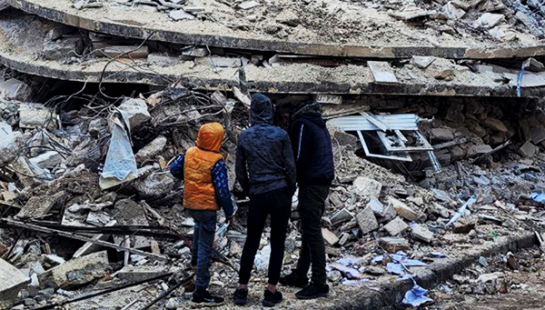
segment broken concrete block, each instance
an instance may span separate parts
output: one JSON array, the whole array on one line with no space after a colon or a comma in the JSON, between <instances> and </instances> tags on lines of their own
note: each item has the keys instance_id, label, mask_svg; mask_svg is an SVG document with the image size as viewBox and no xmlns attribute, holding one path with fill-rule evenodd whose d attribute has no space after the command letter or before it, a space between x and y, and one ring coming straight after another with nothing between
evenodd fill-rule
<instances>
[{"instance_id":1,"label":"broken concrete block","mask_svg":"<svg viewBox=\"0 0 545 310\"><path fill-rule=\"evenodd\" d=\"M90 242L86 242L81 248L80 247L72 257L73 259L77 258L99 251L101 248L101 246ZM94 235L93 240L98 240L105 241L109 239L111 235L107 234ZM118 221L112 220L104 226L109 227L114 226L117 222Z\"/></svg>"},{"instance_id":2,"label":"broken concrete block","mask_svg":"<svg viewBox=\"0 0 545 310\"><path fill-rule=\"evenodd\" d=\"M375 83L384 84L393 84L398 83L398 81L393 70L388 62L382 62L368 61L367 63L369 68L371 71L374 78Z\"/></svg>"},{"instance_id":3,"label":"broken concrete block","mask_svg":"<svg viewBox=\"0 0 545 310\"><path fill-rule=\"evenodd\" d=\"M4 260L0 258L0 309L9 309L13 303L17 298L19 291L25 287L30 282L30 278L18 269L13 266Z\"/></svg>"},{"instance_id":4,"label":"broken concrete block","mask_svg":"<svg viewBox=\"0 0 545 310\"><path fill-rule=\"evenodd\" d=\"M39 278L41 288L54 287L52 288L73 289L79 287L106 276L111 268L108 261L108 256L106 251L103 251L68 261L63 264L53 268L40 275Z\"/></svg>"},{"instance_id":5,"label":"broken concrete block","mask_svg":"<svg viewBox=\"0 0 545 310\"><path fill-rule=\"evenodd\" d=\"M395 253L399 251L403 251L408 250L410 249L410 245L408 241L407 240L403 238L388 237L384 237L379 239L379 244L387 251L391 253Z\"/></svg>"},{"instance_id":6,"label":"broken concrete block","mask_svg":"<svg viewBox=\"0 0 545 310\"><path fill-rule=\"evenodd\" d=\"M121 45L119 46L110 46L105 48L100 51L100 56L106 55L105 56L113 58L123 58L138 59L147 58L149 54L148 46L143 46L139 47L135 46L127 46Z\"/></svg>"},{"instance_id":7,"label":"broken concrete block","mask_svg":"<svg viewBox=\"0 0 545 310\"><path fill-rule=\"evenodd\" d=\"M174 10L169 13L169 17L176 21L183 20L191 20L196 18L195 16L186 12L182 9L178 9L180 10Z\"/></svg>"},{"instance_id":8,"label":"broken concrete block","mask_svg":"<svg viewBox=\"0 0 545 310\"><path fill-rule=\"evenodd\" d=\"M157 53L153 53L149 55L147 59L148 63L149 63L164 67L174 66L178 65L180 61L179 58L166 55L156 54Z\"/></svg>"},{"instance_id":9,"label":"broken concrete block","mask_svg":"<svg viewBox=\"0 0 545 310\"><path fill-rule=\"evenodd\" d=\"M115 207L116 212L114 217L119 225L142 225L146 226L150 224L149 223L146 216L146 212L144 207L130 199L123 199L116 202ZM147 248L151 246L151 240L145 237L141 236L131 236L130 241L131 247L138 249L142 249ZM125 242L125 236L114 236L114 240L116 244L121 245Z\"/></svg>"},{"instance_id":10,"label":"broken concrete block","mask_svg":"<svg viewBox=\"0 0 545 310\"><path fill-rule=\"evenodd\" d=\"M65 197L66 193L62 191L53 195L35 196L31 197L26 204L20 211L16 216L16 218L21 219L40 219L46 216L53 206L60 202Z\"/></svg>"},{"instance_id":11,"label":"broken concrete block","mask_svg":"<svg viewBox=\"0 0 545 310\"><path fill-rule=\"evenodd\" d=\"M139 266L137 267L129 265L116 272L116 277L122 280L124 280L130 283L133 282L142 281L156 277L165 274L169 272L169 268L164 266Z\"/></svg>"},{"instance_id":12,"label":"broken concrete block","mask_svg":"<svg viewBox=\"0 0 545 310\"><path fill-rule=\"evenodd\" d=\"M148 111L148 108L144 100L140 99L131 98L122 103L119 107L120 110L126 111L129 115L129 121L131 129L132 130L137 127L141 124L149 120L151 116Z\"/></svg>"},{"instance_id":13,"label":"broken concrete block","mask_svg":"<svg viewBox=\"0 0 545 310\"><path fill-rule=\"evenodd\" d=\"M200 58L196 59L196 63L210 66L216 68L236 68L241 67L242 63L240 58L231 57L213 56L212 57Z\"/></svg>"},{"instance_id":14,"label":"broken concrete block","mask_svg":"<svg viewBox=\"0 0 545 310\"><path fill-rule=\"evenodd\" d=\"M4 166L16 159L21 151L21 147L18 140L23 136L20 132L13 132L11 126L7 123L3 121L0 121L0 167Z\"/></svg>"},{"instance_id":15,"label":"broken concrete block","mask_svg":"<svg viewBox=\"0 0 545 310\"><path fill-rule=\"evenodd\" d=\"M401 233L409 229L409 225L408 225L404 222L402 218L398 217L395 218L395 219L391 221L386 225L385 224L384 229L392 236L396 236Z\"/></svg>"},{"instance_id":16,"label":"broken concrete block","mask_svg":"<svg viewBox=\"0 0 545 310\"><path fill-rule=\"evenodd\" d=\"M19 127L22 128L34 129L37 128L45 128L49 130L53 130L57 129L57 119L58 117L56 113L50 109L46 107L41 104L27 104L25 105L21 105L19 109Z\"/></svg>"},{"instance_id":17,"label":"broken concrete block","mask_svg":"<svg viewBox=\"0 0 545 310\"><path fill-rule=\"evenodd\" d=\"M259 2L255 1L251 0L253 1L245 1L239 4L238 3L238 8L245 10L246 10L262 5Z\"/></svg>"},{"instance_id":18,"label":"broken concrete block","mask_svg":"<svg viewBox=\"0 0 545 310\"><path fill-rule=\"evenodd\" d=\"M197 58L206 57L210 54L209 53L208 49L204 48L193 48L189 50L183 52L182 55L185 59L188 59L188 56L190 59Z\"/></svg>"},{"instance_id":19,"label":"broken concrete block","mask_svg":"<svg viewBox=\"0 0 545 310\"><path fill-rule=\"evenodd\" d=\"M462 9L458 7L451 2L449 2L443 7L443 11L448 18L453 20L457 20L462 18L465 16L466 12Z\"/></svg>"},{"instance_id":20,"label":"broken concrete block","mask_svg":"<svg viewBox=\"0 0 545 310\"><path fill-rule=\"evenodd\" d=\"M332 224L335 225L342 222L348 221L354 218L354 215L346 209L344 208L340 210L333 215L332 215L330 219Z\"/></svg>"},{"instance_id":21,"label":"broken concrete block","mask_svg":"<svg viewBox=\"0 0 545 310\"><path fill-rule=\"evenodd\" d=\"M385 209L384 211L384 206L379 200L375 198L371 198L367 206L368 207L372 209L375 215L379 216L383 216Z\"/></svg>"},{"instance_id":22,"label":"broken concrete block","mask_svg":"<svg viewBox=\"0 0 545 310\"><path fill-rule=\"evenodd\" d=\"M431 140L440 142L451 141L454 139L454 132L452 129L444 127L441 127L437 128L432 128L430 131Z\"/></svg>"},{"instance_id":23,"label":"broken concrete block","mask_svg":"<svg viewBox=\"0 0 545 310\"><path fill-rule=\"evenodd\" d=\"M388 203L384 208L384 213L383 211L382 217L386 219L386 220L390 220L394 219L397 215L397 213L395 209L392 205Z\"/></svg>"},{"instance_id":24,"label":"broken concrete block","mask_svg":"<svg viewBox=\"0 0 545 310\"><path fill-rule=\"evenodd\" d=\"M382 184L376 180L361 176L357 178L356 179L353 184L355 190L357 194L364 196L371 197L379 197L382 189Z\"/></svg>"},{"instance_id":25,"label":"broken concrete block","mask_svg":"<svg viewBox=\"0 0 545 310\"><path fill-rule=\"evenodd\" d=\"M415 238L424 242L429 243L434 239L434 234L428 228L421 225L415 223L411 223L410 227L411 229L411 235Z\"/></svg>"},{"instance_id":26,"label":"broken concrete block","mask_svg":"<svg viewBox=\"0 0 545 310\"><path fill-rule=\"evenodd\" d=\"M379 226L375 216L371 208L367 207L357 215L357 222L362 234L366 234L377 229L378 229Z\"/></svg>"},{"instance_id":27,"label":"broken concrete block","mask_svg":"<svg viewBox=\"0 0 545 310\"><path fill-rule=\"evenodd\" d=\"M278 23L285 24L290 26L295 27L299 24L299 16L292 11L287 9L285 9L276 16L276 20Z\"/></svg>"},{"instance_id":28,"label":"broken concrete block","mask_svg":"<svg viewBox=\"0 0 545 310\"><path fill-rule=\"evenodd\" d=\"M471 158L472 157L478 156L484 154L486 154L492 151L492 147L489 145L481 144L483 145L473 145L468 149L467 156Z\"/></svg>"},{"instance_id":29,"label":"broken concrete block","mask_svg":"<svg viewBox=\"0 0 545 310\"><path fill-rule=\"evenodd\" d=\"M19 80L13 78L6 81L0 81L0 97L3 97L9 100L16 100L26 102L30 100L31 95L32 91L30 87L25 83Z\"/></svg>"},{"instance_id":30,"label":"broken concrete block","mask_svg":"<svg viewBox=\"0 0 545 310\"><path fill-rule=\"evenodd\" d=\"M502 14L485 13L479 17L479 19L474 22L473 27L476 28L480 28L487 29L491 28L495 26L500 22L505 19L505 16Z\"/></svg>"},{"instance_id":31,"label":"broken concrete block","mask_svg":"<svg viewBox=\"0 0 545 310\"><path fill-rule=\"evenodd\" d=\"M147 160L155 158L159 153L163 151L166 145L167 141L166 137L160 136L159 136L147 145L140 149L135 156L137 161L141 163Z\"/></svg>"},{"instance_id":32,"label":"broken concrete block","mask_svg":"<svg viewBox=\"0 0 545 310\"><path fill-rule=\"evenodd\" d=\"M412 57L412 61L418 68L422 69L425 69L434 62L436 58L431 56L414 56Z\"/></svg>"},{"instance_id":33,"label":"broken concrete block","mask_svg":"<svg viewBox=\"0 0 545 310\"><path fill-rule=\"evenodd\" d=\"M159 198L164 196L168 194L174 187L176 182L175 178L168 172L163 171L159 172L153 172L143 180L135 184L135 187L141 197L146 198Z\"/></svg>"},{"instance_id":34,"label":"broken concrete block","mask_svg":"<svg viewBox=\"0 0 545 310\"><path fill-rule=\"evenodd\" d=\"M338 243L339 242L339 238L332 232L330 231L326 228L322 228L322 234L324 239L326 240L329 245L334 245Z\"/></svg>"},{"instance_id":35,"label":"broken concrete block","mask_svg":"<svg viewBox=\"0 0 545 310\"><path fill-rule=\"evenodd\" d=\"M417 212L415 211L404 203L394 198L390 197L389 200L389 204L395 209L397 214L407 220L413 222L413 221L417 221L418 217Z\"/></svg>"},{"instance_id":36,"label":"broken concrete block","mask_svg":"<svg viewBox=\"0 0 545 310\"><path fill-rule=\"evenodd\" d=\"M522 145L519 149L518 151L521 156L528 158L532 157L537 153L539 152L539 148L532 143L531 141L528 141Z\"/></svg>"},{"instance_id":37,"label":"broken concrete block","mask_svg":"<svg viewBox=\"0 0 545 310\"><path fill-rule=\"evenodd\" d=\"M45 169L49 168L53 168L57 166L61 163L63 159L62 157L58 152L54 151L48 151L36 157L28 159L32 164L36 165L41 168Z\"/></svg>"},{"instance_id":38,"label":"broken concrete block","mask_svg":"<svg viewBox=\"0 0 545 310\"><path fill-rule=\"evenodd\" d=\"M507 127L503 124L503 122L497 119L488 117L490 118L486 118L482 123L484 126L494 131L506 133L508 131Z\"/></svg>"},{"instance_id":39,"label":"broken concrete block","mask_svg":"<svg viewBox=\"0 0 545 310\"><path fill-rule=\"evenodd\" d=\"M83 40L79 37L73 37L61 39L53 41L46 41L43 48L40 53L41 57L46 60L63 60L73 56L81 55L84 48L83 44Z\"/></svg>"}]
</instances>

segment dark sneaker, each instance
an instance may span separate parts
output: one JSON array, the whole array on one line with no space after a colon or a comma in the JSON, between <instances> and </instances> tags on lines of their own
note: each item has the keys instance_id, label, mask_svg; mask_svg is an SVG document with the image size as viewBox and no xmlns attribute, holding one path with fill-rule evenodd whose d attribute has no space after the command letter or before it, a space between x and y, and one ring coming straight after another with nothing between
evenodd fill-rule
<instances>
[{"instance_id":1,"label":"dark sneaker","mask_svg":"<svg viewBox=\"0 0 545 310\"><path fill-rule=\"evenodd\" d=\"M193 298L192 301L194 305L194 306L203 307L211 307L223 305L224 301L224 298L217 296L213 296L207 291L203 292L199 292L195 291L193 294Z\"/></svg>"},{"instance_id":2,"label":"dark sneaker","mask_svg":"<svg viewBox=\"0 0 545 310\"><path fill-rule=\"evenodd\" d=\"M265 307L272 307L281 302L283 298L281 293L278 290L273 293L267 289L266 288L264 294L264 298L261 304Z\"/></svg>"},{"instance_id":3,"label":"dark sneaker","mask_svg":"<svg viewBox=\"0 0 545 310\"><path fill-rule=\"evenodd\" d=\"M328 284L320 285L312 283L311 284L307 286L300 291L295 294L298 299L308 300L309 299L315 299L321 297L328 297L329 293L329 288Z\"/></svg>"},{"instance_id":4,"label":"dark sneaker","mask_svg":"<svg viewBox=\"0 0 545 310\"><path fill-rule=\"evenodd\" d=\"M240 305L238 306L245 305L247 302L248 290L246 289L238 289L238 287L233 296L233 301L235 305Z\"/></svg>"},{"instance_id":5,"label":"dark sneaker","mask_svg":"<svg viewBox=\"0 0 545 310\"><path fill-rule=\"evenodd\" d=\"M289 275L282 277L280 277L279 282L283 285L285 286L289 286L303 288L308 285L308 278L306 277L303 278L298 275L293 271Z\"/></svg>"}]
</instances>

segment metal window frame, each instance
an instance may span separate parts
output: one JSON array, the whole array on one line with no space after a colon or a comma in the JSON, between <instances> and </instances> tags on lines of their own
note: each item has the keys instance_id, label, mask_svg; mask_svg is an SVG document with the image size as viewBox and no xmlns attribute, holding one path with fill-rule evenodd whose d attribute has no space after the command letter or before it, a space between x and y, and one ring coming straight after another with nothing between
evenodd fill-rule
<instances>
[{"instance_id":1,"label":"metal window frame","mask_svg":"<svg viewBox=\"0 0 545 310\"><path fill-rule=\"evenodd\" d=\"M425 138L422 133L418 130L414 131L417 137L417 139L423 146L406 146L405 143L407 140L403 134L398 129L394 132L400 141L401 147L396 147L392 146L391 142L386 135L386 132L382 131L377 131L378 136L388 152L412 152L429 151L433 151L433 147Z\"/></svg>"},{"instance_id":2,"label":"metal window frame","mask_svg":"<svg viewBox=\"0 0 545 310\"><path fill-rule=\"evenodd\" d=\"M357 132L359 138L365 153L367 157L379 158L384 159L403 161L408 162L412 162L412 159L408 153L405 153L403 157L395 155L391 155L375 154L370 152L368 147L366 143L361 130L357 130L356 132Z\"/></svg>"}]
</instances>

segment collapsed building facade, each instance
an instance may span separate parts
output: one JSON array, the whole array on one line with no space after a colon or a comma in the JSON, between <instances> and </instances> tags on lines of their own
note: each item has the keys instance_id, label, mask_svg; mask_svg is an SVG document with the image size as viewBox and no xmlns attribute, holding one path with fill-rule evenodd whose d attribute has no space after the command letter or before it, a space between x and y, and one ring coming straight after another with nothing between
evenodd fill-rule
<instances>
[{"instance_id":1,"label":"collapsed building facade","mask_svg":"<svg viewBox=\"0 0 545 310\"><path fill-rule=\"evenodd\" d=\"M279 307L298 309L302 307L337 309L377 308L402 303L415 282L428 288L450 276L479 257L508 248L512 250L539 242L545 218L537 190L543 188L545 133L545 47L543 35L545 8L537 1L393 1L184 1L0 0L0 215L0 308L26 309L61 306L81 310L89 302L103 309L188 308L191 276L189 257L193 222L181 204L183 185L165 170L171 160L193 144L199 124L218 120L228 129L223 153L227 155L231 186L239 210L234 228L218 227L212 287L229 295L236 283L236 270L245 238L246 202L234 178L234 155L238 133L248 127L249 93L264 92L279 106L310 100L320 101L333 138L337 173L323 221L323 233L328 245L328 278L336 293L332 298L315 303L289 300ZM295 263L300 242L295 201L285 260L286 270ZM264 284L268 244L264 238L256 263L256 286ZM250 298L259 300L257 289Z\"/></svg>"}]
</instances>

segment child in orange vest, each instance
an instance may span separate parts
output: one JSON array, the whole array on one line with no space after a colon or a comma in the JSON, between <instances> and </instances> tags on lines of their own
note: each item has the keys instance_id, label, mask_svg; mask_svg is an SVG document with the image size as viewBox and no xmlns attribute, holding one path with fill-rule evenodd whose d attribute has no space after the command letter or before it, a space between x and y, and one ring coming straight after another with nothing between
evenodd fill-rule
<instances>
[{"instance_id":1,"label":"child in orange vest","mask_svg":"<svg viewBox=\"0 0 545 310\"><path fill-rule=\"evenodd\" d=\"M170 171L174 177L184 180L184 207L191 210L191 214L195 222L192 249L192 265L197 267L197 276L196 287L192 301L200 306L219 305L224 302L224 298L211 295L208 290L210 279L210 273L209 268L212 249L216 230L217 212L221 207L224 211L229 223L234 211L228 184L227 168L223 156L219 153L224 134L224 129L220 123L209 123L202 126L199 130L196 146L189 149L184 153L171 165Z\"/></svg>"}]
</instances>

